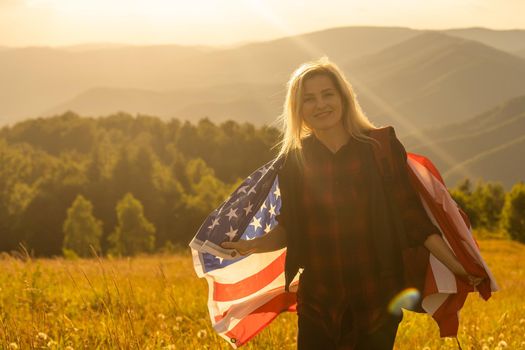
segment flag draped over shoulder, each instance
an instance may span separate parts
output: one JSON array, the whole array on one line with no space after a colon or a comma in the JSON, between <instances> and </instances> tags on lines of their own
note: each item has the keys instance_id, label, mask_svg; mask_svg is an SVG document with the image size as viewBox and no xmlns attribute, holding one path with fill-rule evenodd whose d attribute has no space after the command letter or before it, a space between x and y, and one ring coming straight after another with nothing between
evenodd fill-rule
<instances>
[{"instance_id":1,"label":"flag draped over shoulder","mask_svg":"<svg viewBox=\"0 0 525 350\"><path fill-rule=\"evenodd\" d=\"M450 195L437 169L430 160L420 155L408 153L408 169L412 184L419 194L425 209L429 217L440 230L443 238L467 272L473 275L486 278L476 288L480 296L486 300L490 297L492 292L499 289L493 275L481 256L479 248L472 235L468 219L460 209ZM422 298L422 308L436 320L442 337L456 336L459 326L459 312L463 305L469 292L474 292L475 288L453 274L447 267L430 253Z\"/></svg>"},{"instance_id":2,"label":"flag draped over shoulder","mask_svg":"<svg viewBox=\"0 0 525 350\"><path fill-rule=\"evenodd\" d=\"M219 244L227 240L251 239L269 232L277 223L275 219L281 207L278 172L284 161L280 158L266 164L244 180L228 199L208 216L191 242L194 266L197 275L206 279L209 287L208 308L213 328L235 348L244 344L271 322L282 311L295 311L296 300L294 291L298 280L293 281L289 292L285 292L284 268L286 249L272 252L238 256L235 251L221 248ZM485 300L498 288L492 275L482 258L466 221L448 192L438 171L428 159L408 152L408 169L413 185L418 192L430 218L440 229L443 237L458 259L470 274L487 277L476 289ZM459 323L459 313L469 292L474 291L474 287L459 279L430 253L422 298L422 308L434 318L439 325L441 336L453 336L457 334Z\"/></svg>"}]
</instances>

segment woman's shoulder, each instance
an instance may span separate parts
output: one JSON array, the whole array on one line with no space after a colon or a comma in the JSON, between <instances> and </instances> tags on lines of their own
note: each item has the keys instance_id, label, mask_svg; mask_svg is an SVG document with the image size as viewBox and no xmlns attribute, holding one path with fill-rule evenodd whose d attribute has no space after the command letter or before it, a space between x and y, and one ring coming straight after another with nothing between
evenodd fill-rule
<instances>
[{"instance_id":1,"label":"woman's shoulder","mask_svg":"<svg viewBox=\"0 0 525 350\"><path fill-rule=\"evenodd\" d=\"M379 153L379 158L385 157L389 157L395 162L406 162L407 154L404 146L397 136L395 130L393 126L386 126L370 130L368 136L379 142L380 148L375 148L374 150Z\"/></svg>"},{"instance_id":2,"label":"woman's shoulder","mask_svg":"<svg viewBox=\"0 0 525 350\"><path fill-rule=\"evenodd\" d=\"M376 140L381 144L385 144L389 143L392 147L397 148L402 145L402 144L397 135L394 127L390 125L384 126L373 129L368 130L365 134L370 137L374 138Z\"/></svg>"},{"instance_id":3,"label":"woman's shoulder","mask_svg":"<svg viewBox=\"0 0 525 350\"><path fill-rule=\"evenodd\" d=\"M310 152L312 148L317 141L313 134L309 135L301 139L301 147L299 148L295 147L290 149L287 153L283 155L283 167L297 167L301 165L304 159L304 154Z\"/></svg>"},{"instance_id":4,"label":"woman's shoulder","mask_svg":"<svg viewBox=\"0 0 525 350\"><path fill-rule=\"evenodd\" d=\"M392 138L397 138L394 127L390 125L386 125L388 126L383 126L371 129L366 130L365 133L367 136L375 138L381 138L386 137L384 138L389 138L394 137Z\"/></svg>"},{"instance_id":5,"label":"woman's shoulder","mask_svg":"<svg viewBox=\"0 0 525 350\"><path fill-rule=\"evenodd\" d=\"M281 167L280 168L281 172L288 172L292 169L296 167L299 163L300 151L299 149L291 149L284 155L281 157L283 158Z\"/></svg>"}]
</instances>

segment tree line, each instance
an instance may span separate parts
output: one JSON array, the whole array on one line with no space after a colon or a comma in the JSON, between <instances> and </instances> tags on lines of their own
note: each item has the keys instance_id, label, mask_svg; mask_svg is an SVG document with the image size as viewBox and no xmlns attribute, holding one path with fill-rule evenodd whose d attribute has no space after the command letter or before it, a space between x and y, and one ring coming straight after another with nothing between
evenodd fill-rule
<instances>
[{"instance_id":1,"label":"tree line","mask_svg":"<svg viewBox=\"0 0 525 350\"><path fill-rule=\"evenodd\" d=\"M55 117L26 120L0 130L0 251L18 250L20 243L38 256L69 255L90 256L94 253L132 255L142 252L153 252L188 243L205 217L230 194L238 183L255 169L274 157L278 150L273 146L279 141L280 133L276 128L229 121L219 124L203 119L195 124L174 119L165 121L153 116L119 113L99 118L82 117L70 112ZM508 194L498 184L483 184L476 187L463 183L452 191L453 196L471 217L474 226L495 230L502 227L510 233L513 238L525 241L524 205L525 191L522 184L518 184Z\"/></svg>"},{"instance_id":2,"label":"tree line","mask_svg":"<svg viewBox=\"0 0 525 350\"><path fill-rule=\"evenodd\" d=\"M501 184L494 182L487 182L479 181L474 185L469 179L465 179L454 188L450 190L451 195L468 216L473 228L477 230L480 236L487 237L510 238L525 243L525 183L521 182L516 183L507 193Z\"/></svg>"},{"instance_id":3,"label":"tree line","mask_svg":"<svg viewBox=\"0 0 525 350\"><path fill-rule=\"evenodd\" d=\"M125 254L135 252L134 243L118 246L119 237L125 237L133 220L146 231L155 233L145 246L150 251L174 244L185 244L191 239L205 216L226 198L236 184L261 165L275 157L276 150L272 148L279 136L278 129L266 127L257 128L250 124L241 124L231 121L216 125L205 118L196 124L177 120L163 121L156 117L142 115L135 117L125 113L119 113L103 118L87 118L69 112L55 117L28 120L0 129L0 251L18 250L20 242L38 256L61 255L64 244L66 249L77 239L74 234L65 240L65 232L82 231L82 225L94 226L101 252L119 251ZM78 212L91 212L96 221L91 223L70 222L75 218L80 221ZM127 216L142 216L144 220Z\"/></svg>"}]
</instances>

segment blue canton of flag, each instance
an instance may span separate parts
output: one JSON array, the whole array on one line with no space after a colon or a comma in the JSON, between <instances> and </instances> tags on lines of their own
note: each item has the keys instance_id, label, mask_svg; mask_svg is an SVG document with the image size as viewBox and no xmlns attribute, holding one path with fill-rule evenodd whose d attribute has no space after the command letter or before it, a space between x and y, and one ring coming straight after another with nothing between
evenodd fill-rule
<instances>
[{"instance_id":1,"label":"blue canton of flag","mask_svg":"<svg viewBox=\"0 0 525 350\"><path fill-rule=\"evenodd\" d=\"M227 241L236 241L240 239L252 239L268 232L276 225L276 219L281 207L281 199L277 173L283 162L281 158L271 161L255 171L243 181L225 202L224 202L207 217L190 243L190 247L198 251L206 272L223 267L243 259L235 250L221 248L220 243Z\"/></svg>"}]
</instances>

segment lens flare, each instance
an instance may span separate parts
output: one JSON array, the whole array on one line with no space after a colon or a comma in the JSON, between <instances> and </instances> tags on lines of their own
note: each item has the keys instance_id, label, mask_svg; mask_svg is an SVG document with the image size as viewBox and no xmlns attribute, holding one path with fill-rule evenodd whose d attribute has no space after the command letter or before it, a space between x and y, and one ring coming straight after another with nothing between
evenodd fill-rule
<instances>
[{"instance_id":1,"label":"lens flare","mask_svg":"<svg viewBox=\"0 0 525 350\"><path fill-rule=\"evenodd\" d=\"M391 314L398 315L402 314L402 307L409 310L413 309L420 299L420 293L417 289L413 288L409 288L400 292L391 299L388 306L388 310Z\"/></svg>"}]
</instances>

